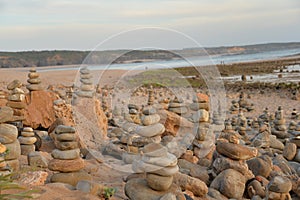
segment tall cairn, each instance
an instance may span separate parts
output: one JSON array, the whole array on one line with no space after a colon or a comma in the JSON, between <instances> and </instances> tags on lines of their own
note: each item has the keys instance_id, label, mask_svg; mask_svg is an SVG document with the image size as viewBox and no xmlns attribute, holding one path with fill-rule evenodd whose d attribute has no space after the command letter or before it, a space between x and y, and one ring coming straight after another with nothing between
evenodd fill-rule
<instances>
[{"instance_id":1,"label":"tall cairn","mask_svg":"<svg viewBox=\"0 0 300 200\"><path fill-rule=\"evenodd\" d=\"M38 140L37 139L33 130L31 127L24 127L21 133L21 136L18 137L18 139L21 145L21 154L24 155L28 155L30 153L35 151L35 147L34 143Z\"/></svg>"},{"instance_id":2,"label":"tall cairn","mask_svg":"<svg viewBox=\"0 0 300 200\"><path fill-rule=\"evenodd\" d=\"M86 173L81 171L84 167L84 160L80 156L80 152L78 140L75 128L73 127L63 125L59 125L55 130L55 134L54 137L56 149L53 150L51 155L54 159L51 160L48 165L48 168L53 171L59 171L59 173L55 173L51 178L51 182L60 182L69 184L75 186L81 180L91 180L91 176Z\"/></svg>"},{"instance_id":3,"label":"tall cairn","mask_svg":"<svg viewBox=\"0 0 300 200\"><path fill-rule=\"evenodd\" d=\"M43 89L41 85L41 79L39 78L39 74L37 72L35 68L31 68L29 73L28 76L29 79L26 81L30 84L25 87L30 91L36 91L43 90Z\"/></svg>"},{"instance_id":4,"label":"tall cairn","mask_svg":"<svg viewBox=\"0 0 300 200\"><path fill-rule=\"evenodd\" d=\"M95 87L94 87L92 74L91 74L89 69L86 67L84 67L80 69L80 80L81 84L80 89L77 93L77 95L81 97L92 98L94 95L95 91Z\"/></svg>"},{"instance_id":5,"label":"tall cairn","mask_svg":"<svg viewBox=\"0 0 300 200\"><path fill-rule=\"evenodd\" d=\"M25 92L21 89L22 85L22 84L19 80L15 80L8 84L7 89L11 91L9 97L8 95L8 99L7 106L8 106L12 108L14 112L14 116L16 116L18 117L14 119L20 118L18 119L21 120L24 118L24 114L23 110L26 106L25 99Z\"/></svg>"}]
</instances>

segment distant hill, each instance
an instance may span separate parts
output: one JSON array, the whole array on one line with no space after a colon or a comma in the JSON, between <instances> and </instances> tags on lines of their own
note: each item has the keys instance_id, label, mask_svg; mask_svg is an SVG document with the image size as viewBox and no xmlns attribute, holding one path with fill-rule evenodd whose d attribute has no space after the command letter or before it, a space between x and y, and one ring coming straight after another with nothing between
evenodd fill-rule
<instances>
[{"instance_id":1,"label":"distant hill","mask_svg":"<svg viewBox=\"0 0 300 200\"><path fill-rule=\"evenodd\" d=\"M294 42L292 43L275 43L261 44L238 46L228 46L204 48L188 48L180 50L115 50L99 51L93 52L92 56L89 56L89 59L84 62L87 64L103 64L112 61L115 63L122 63L139 62L159 60L165 60L178 59L181 57L188 57L206 55L244 54L256 53L270 51L292 49L300 49L300 42ZM52 50L54 51L37 51L15 52L0 52L0 68L28 67L35 66L40 67L44 66L67 65L74 65L83 63L84 59L91 53L88 51Z\"/></svg>"}]
</instances>

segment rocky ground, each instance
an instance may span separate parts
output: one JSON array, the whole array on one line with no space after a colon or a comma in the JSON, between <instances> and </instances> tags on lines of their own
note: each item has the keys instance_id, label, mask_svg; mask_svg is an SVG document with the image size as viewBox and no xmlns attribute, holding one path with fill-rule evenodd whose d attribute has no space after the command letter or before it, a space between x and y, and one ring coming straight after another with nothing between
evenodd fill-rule
<instances>
[{"instance_id":1,"label":"rocky ground","mask_svg":"<svg viewBox=\"0 0 300 200\"><path fill-rule=\"evenodd\" d=\"M104 199L110 187L117 189L111 199L289 199L297 199L300 194L298 135L300 134L299 93L294 93L300 88L252 87L247 89L247 83L241 81L235 85L226 86L225 96L216 104L211 104L218 101L204 88L192 90L184 88L151 88L142 86L128 90L121 81L130 80L121 77L139 73L139 71L127 72L122 70L96 71L81 70L53 71L38 71L39 76L24 69L4 69L0 75L0 142L8 148L15 147L12 154L2 157L7 164L12 163L11 159L19 161L13 166L17 169L13 177L18 184L40 190L32 195L36 199ZM40 141L29 139L31 130L19 128L18 135L14 127L17 121L22 121L24 126L33 128ZM25 145L30 140L34 140L36 151L24 153ZM7 139L4 127L16 134ZM213 108L214 105L226 105L222 108ZM12 190L7 193L15 193L21 190ZM12 83L16 78L20 81ZM91 94L97 98L89 98ZM149 166L155 169L149 171ZM112 87L118 85L117 89Z\"/></svg>"}]
</instances>

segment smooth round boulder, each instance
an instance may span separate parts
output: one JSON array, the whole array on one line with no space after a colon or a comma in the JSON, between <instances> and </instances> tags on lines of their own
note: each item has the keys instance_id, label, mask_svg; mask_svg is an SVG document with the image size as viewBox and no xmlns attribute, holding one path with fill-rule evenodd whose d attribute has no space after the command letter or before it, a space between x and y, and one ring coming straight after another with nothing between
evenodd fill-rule
<instances>
[{"instance_id":1,"label":"smooth round boulder","mask_svg":"<svg viewBox=\"0 0 300 200\"><path fill-rule=\"evenodd\" d=\"M148 186L154 190L159 191L163 191L167 190L171 187L173 180L173 176L160 176L155 174L148 173L147 172L146 179Z\"/></svg>"},{"instance_id":2,"label":"smooth round boulder","mask_svg":"<svg viewBox=\"0 0 300 200\"><path fill-rule=\"evenodd\" d=\"M53 174L50 181L52 182L56 182L65 183L69 184L75 187L79 181L85 180L90 181L92 180L92 176L87 173L88 172L79 171L78 172L60 173Z\"/></svg>"},{"instance_id":3,"label":"smooth round boulder","mask_svg":"<svg viewBox=\"0 0 300 200\"><path fill-rule=\"evenodd\" d=\"M293 143L290 143L290 142L286 144L283 150L283 154L284 158L285 158L290 161L293 160L297 153L297 145Z\"/></svg>"},{"instance_id":4,"label":"smooth round boulder","mask_svg":"<svg viewBox=\"0 0 300 200\"><path fill-rule=\"evenodd\" d=\"M53 150L51 154L53 158L64 160L69 160L76 159L80 157L80 150L78 147L77 149L67 150L63 151L56 149Z\"/></svg>"},{"instance_id":5,"label":"smooth round boulder","mask_svg":"<svg viewBox=\"0 0 300 200\"><path fill-rule=\"evenodd\" d=\"M20 157L21 153L21 149L20 144L18 140L15 140L13 143L5 144L6 148L10 151L3 157L7 160L9 160L18 159Z\"/></svg>"},{"instance_id":6,"label":"smooth round boulder","mask_svg":"<svg viewBox=\"0 0 300 200\"><path fill-rule=\"evenodd\" d=\"M30 79L34 79L39 78L39 74L35 72L30 72L28 75L29 80Z\"/></svg>"},{"instance_id":7,"label":"smooth round boulder","mask_svg":"<svg viewBox=\"0 0 300 200\"><path fill-rule=\"evenodd\" d=\"M13 109L7 106L2 106L4 107L0 107L0 124L3 123L7 122L11 120L12 120L14 112Z\"/></svg>"},{"instance_id":8,"label":"smooth round boulder","mask_svg":"<svg viewBox=\"0 0 300 200\"><path fill-rule=\"evenodd\" d=\"M292 182L286 177L280 176L276 176L269 182L268 187L267 185L269 191L280 193L288 193L292 188Z\"/></svg>"},{"instance_id":9,"label":"smooth round boulder","mask_svg":"<svg viewBox=\"0 0 300 200\"><path fill-rule=\"evenodd\" d=\"M141 120L142 120L143 125L147 126L150 125L158 123L160 120L160 116L157 114L154 114L150 115L146 115L142 116Z\"/></svg>"},{"instance_id":10,"label":"smooth round boulder","mask_svg":"<svg viewBox=\"0 0 300 200\"><path fill-rule=\"evenodd\" d=\"M13 143L17 138L18 134L18 130L16 126L8 124L0 124L0 143L5 144Z\"/></svg>"},{"instance_id":11,"label":"smooth round boulder","mask_svg":"<svg viewBox=\"0 0 300 200\"><path fill-rule=\"evenodd\" d=\"M163 125L159 123L158 123L156 124L155 124L147 126L139 126L134 130L134 134L135 133L141 136L146 137L153 137L157 135L161 135L165 130L165 129L164 125Z\"/></svg>"}]
</instances>

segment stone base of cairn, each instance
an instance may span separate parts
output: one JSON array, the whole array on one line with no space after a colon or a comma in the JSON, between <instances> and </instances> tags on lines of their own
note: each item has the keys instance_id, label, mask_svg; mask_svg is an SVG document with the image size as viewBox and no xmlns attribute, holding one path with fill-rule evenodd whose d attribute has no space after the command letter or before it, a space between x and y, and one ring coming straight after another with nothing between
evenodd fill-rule
<instances>
[{"instance_id":1,"label":"stone base of cairn","mask_svg":"<svg viewBox=\"0 0 300 200\"><path fill-rule=\"evenodd\" d=\"M81 97L91 98L94 97L95 92L95 88L93 84L93 78L91 74L89 69L86 67L84 67L80 69L80 80L81 84L80 89L76 94Z\"/></svg>"},{"instance_id":2,"label":"stone base of cairn","mask_svg":"<svg viewBox=\"0 0 300 200\"><path fill-rule=\"evenodd\" d=\"M21 145L21 154L24 155L28 155L30 153L35 151L35 144L34 144L37 140L35 136L35 134L32 128L29 127L24 127L21 133L21 136L18 137L18 139Z\"/></svg>"},{"instance_id":3,"label":"stone base of cairn","mask_svg":"<svg viewBox=\"0 0 300 200\"><path fill-rule=\"evenodd\" d=\"M140 158L135 160L132 165L132 168L135 173L146 173L146 184L139 183L144 181L140 179L132 179L126 184L125 188L125 192L130 199L142 199L146 197L150 199L162 199L166 194L170 195L169 198L174 195L175 191L170 191L173 186L173 177L179 170L177 163L177 159L175 155L168 153L167 148L159 144L152 143L145 146L142 150L143 154ZM132 191L134 183L140 185L141 190L135 190L134 194ZM174 193L172 195L167 193Z\"/></svg>"},{"instance_id":4,"label":"stone base of cairn","mask_svg":"<svg viewBox=\"0 0 300 200\"><path fill-rule=\"evenodd\" d=\"M31 68L29 73L28 76L29 79L26 81L30 84L25 87L30 91L36 91L43 90L43 87L41 85L41 79L39 78L39 74L37 73L35 68Z\"/></svg>"},{"instance_id":5,"label":"stone base of cairn","mask_svg":"<svg viewBox=\"0 0 300 200\"><path fill-rule=\"evenodd\" d=\"M0 124L0 137L1 143L0 147L2 147L0 159L5 161L1 162L0 174L8 174L12 171L17 171L19 168L19 158L21 154L20 144L18 140L17 141L18 131L17 127L10 124L7 124L3 123L5 124ZM5 153L6 149L10 150L9 151ZM1 146L4 145L5 147Z\"/></svg>"},{"instance_id":6,"label":"stone base of cairn","mask_svg":"<svg viewBox=\"0 0 300 200\"><path fill-rule=\"evenodd\" d=\"M84 160L80 156L80 151L78 142L75 128L69 126L59 125L55 130L55 143L56 149L53 150L51 155L54 159L51 160L48 165L48 168L53 171L59 171L59 173L55 173L51 178L51 182L60 182L69 184L75 186L81 180L91 180L91 176L85 172L81 171L84 167Z\"/></svg>"},{"instance_id":7,"label":"stone base of cairn","mask_svg":"<svg viewBox=\"0 0 300 200\"><path fill-rule=\"evenodd\" d=\"M185 104L184 104L182 99L177 99L179 98L175 97L174 100L170 101L168 108L168 110L175 113L179 115L182 115L188 112L188 110Z\"/></svg>"},{"instance_id":8,"label":"stone base of cairn","mask_svg":"<svg viewBox=\"0 0 300 200\"><path fill-rule=\"evenodd\" d=\"M19 80L15 80L8 84L7 89L11 91L10 96L9 94L8 99L7 106L8 106L12 108L14 112L15 120L22 120L24 119L24 115L23 110L26 106L25 99L25 92L21 89L22 85L22 84Z\"/></svg>"},{"instance_id":9,"label":"stone base of cairn","mask_svg":"<svg viewBox=\"0 0 300 200\"><path fill-rule=\"evenodd\" d=\"M275 114L275 120L273 121L274 125L274 126L271 130L271 132L274 136L275 134L277 138L284 139L289 137L288 132L287 134L286 120L284 118L284 113L280 105L278 108L278 109Z\"/></svg>"}]
</instances>

